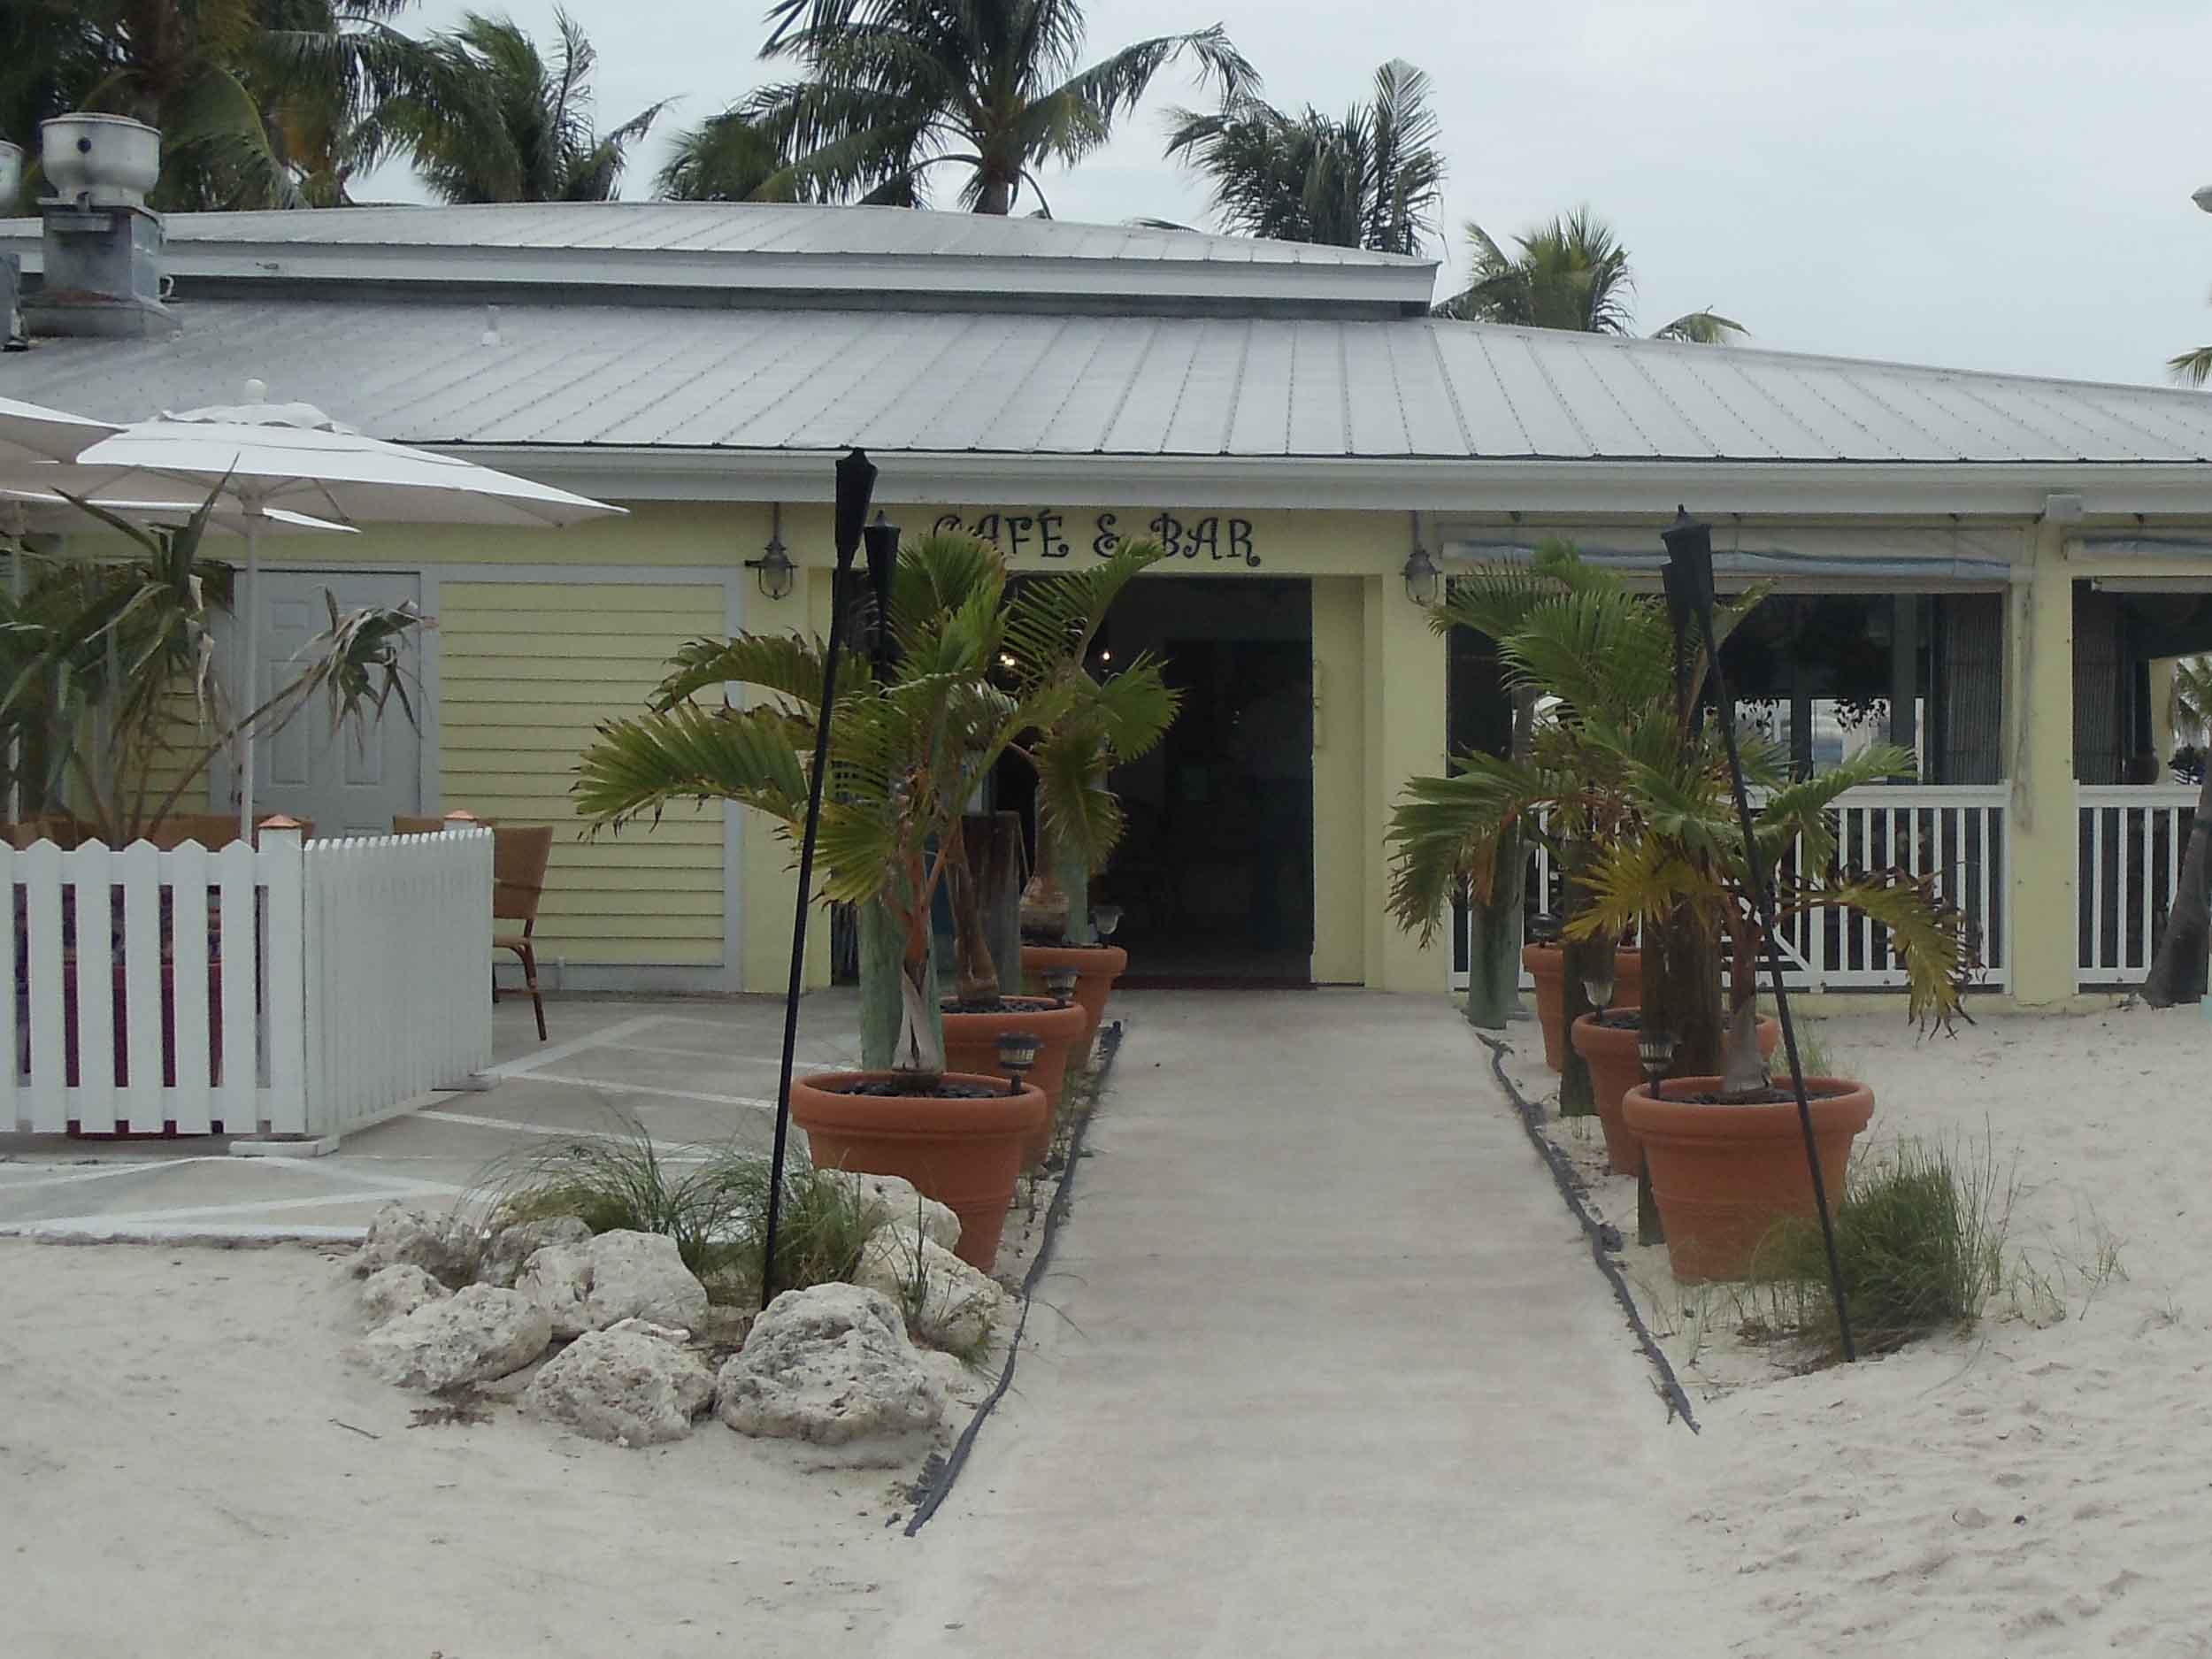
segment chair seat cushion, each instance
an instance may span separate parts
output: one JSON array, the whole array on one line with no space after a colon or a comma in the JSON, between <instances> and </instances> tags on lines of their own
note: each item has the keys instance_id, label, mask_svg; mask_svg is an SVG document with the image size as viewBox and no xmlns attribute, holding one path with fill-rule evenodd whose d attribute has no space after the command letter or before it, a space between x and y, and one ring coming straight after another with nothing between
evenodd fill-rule
<instances>
[{"instance_id":1,"label":"chair seat cushion","mask_svg":"<svg viewBox=\"0 0 2212 1659\"><path fill-rule=\"evenodd\" d=\"M519 952L534 942L519 934L495 934L493 941L495 948Z\"/></svg>"}]
</instances>

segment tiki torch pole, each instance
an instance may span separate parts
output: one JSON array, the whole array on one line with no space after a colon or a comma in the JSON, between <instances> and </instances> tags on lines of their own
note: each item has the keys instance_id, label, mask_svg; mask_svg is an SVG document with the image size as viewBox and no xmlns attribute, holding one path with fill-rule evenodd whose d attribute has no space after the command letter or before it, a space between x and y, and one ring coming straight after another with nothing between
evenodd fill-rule
<instances>
[{"instance_id":1,"label":"tiki torch pole","mask_svg":"<svg viewBox=\"0 0 2212 1659\"><path fill-rule=\"evenodd\" d=\"M834 533L836 564L822 689L802 839L766 1216L764 1227L761 1304L765 1310L774 1295L774 1264L787 1144L797 1021L803 982L812 871L828 757L831 726L845 611L843 586L858 550L878 469L856 448L836 464Z\"/></svg>"},{"instance_id":2,"label":"tiki torch pole","mask_svg":"<svg viewBox=\"0 0 2212 1659\"><path fill-rule=\"evenodd\" d=\"M1699 626L1714 694L1755 899L1766 946L1771 987L1790 1071L1814 1196L1819 1215L1832 1297L1845 1361L1855 1361L1855 1350L1832 1217L1779 954L1772 949L1776 927L1775 899L1757 840L1739 749L1732 703L1723 673L1716 636L1710 528L1679 508L1675 524L1663 534L1670 562L1669 596L1678 608L1686 601Z\"/></svg>"}]
</instances>

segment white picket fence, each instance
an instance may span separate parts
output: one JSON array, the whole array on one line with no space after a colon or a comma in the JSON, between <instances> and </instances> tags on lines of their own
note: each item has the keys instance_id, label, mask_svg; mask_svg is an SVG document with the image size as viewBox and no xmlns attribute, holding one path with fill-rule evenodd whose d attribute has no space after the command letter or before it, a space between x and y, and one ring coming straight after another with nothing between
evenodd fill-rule
<instances>
[{"instance_id":1,"label":"white picket fence","mask_svg":"<svg viewBox=\"0 0 2212 1659\"><path fill-rule=\"evenodd\" d=\"M1978 982L1986 988L2001 988L2008 982L2005 816L2010 792L2005 786L1896 785L1862 787L1840 796L1830 810L1838 840L1837 864L1845 870L1901 870L1932 878L1938 895L1963 911L1980 968ZM1841 910L1824 909L1784 919L1778 944L1787 980L1798 989L1901 989L1907 978L1889 947L1886 932L1866 917ZM1563 901L1551 858L1539 847L1530 860L1526 892L1527 914L1560 913ZM1463 907L1451 981L1455 989L1465 988L1469 949ZM1821 873L1805 869L1801 846L1793 850L1786 872L1804 879ZM1523 989L1533 984L1524 972Z\"/></svg>"},{"instance_id":2,"label":"white picket fence","mask_svg":"<svg viewBox=\"0 0 2212 1659\"><path fill-rule=\"evenodd\" d=\"M2174 895L2192 826L2197 791L2189 786L2083 787L2078 791L2078 983L2084 987L2139 984L2148 971Z\"/></svg>"},{"instance_id":3,"label":"white picket fence","mask_svg":"<svg viewBox=\"0 0 2212 1659\"><path fill-rule=\"evenodd\" d=\"M258 849L242 841L212 853L192 842L165 852L142 841L115 850L95 841L65 852L50 841L0 851L0 888L9 895L12 926L2 930L13 995L0 1000L0 1124L33 1133L324 1135L373 1121L413 1096L456 1084L490 1064L491 832L480 827L429 835L300 842L298 832L264 828Z\"/></svg>"}]
</instances>

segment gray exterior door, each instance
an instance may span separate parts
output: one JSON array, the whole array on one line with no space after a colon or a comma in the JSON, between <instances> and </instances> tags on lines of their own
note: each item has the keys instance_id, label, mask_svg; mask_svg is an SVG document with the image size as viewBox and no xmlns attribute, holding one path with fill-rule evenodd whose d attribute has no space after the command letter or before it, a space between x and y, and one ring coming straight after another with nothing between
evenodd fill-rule
<instances>
[{"instance_id":1,"label":"gray exterior door","mask_svg":"<svg viewBox=\"0 0 2212 1659\"><path fill-rule=\"evenodd\" d=\"M258 742L256 759L255 809L257 819L280 811L311 823L318 836L391 833L394 815L421 810L422 737L395 698L381 718L349 721L334 732L326 704L318 698L280 732ZM392 605L419 599L419 580L410 573L263 571L253 603L259 631L254 703L257 705L298 677L298 659L311 640L329 626L328 595L342 612L372 604ZM406 653L407 689L419 718L427 721L418 641ZM238 799L231 768L226 764L216 776L216 805L234 807Z\"/></svg>"}]
</instances>

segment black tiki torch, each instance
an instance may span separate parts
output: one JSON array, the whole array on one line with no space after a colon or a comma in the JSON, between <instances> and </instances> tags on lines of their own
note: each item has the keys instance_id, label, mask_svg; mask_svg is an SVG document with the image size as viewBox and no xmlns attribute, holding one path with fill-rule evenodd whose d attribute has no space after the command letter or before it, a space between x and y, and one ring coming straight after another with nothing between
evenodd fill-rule
<instances>
[{"instance_id":1,"label":"black tiki torch","mask_svg":"<svg viewBox=\"0 0 2212 1659\"><path fill-rule=\"evenodd\" d=\"M796 1030L802 989L812 871L828 757L831 723L843 631L842 588L859 549L878 469L856 448L836 464L834 531L836 572L821 695L801 849L766 1217L764 1226L761 1303L764 1310L773 1298L775 1253L787 1155Z\"/></svg>"}]
</instances>

